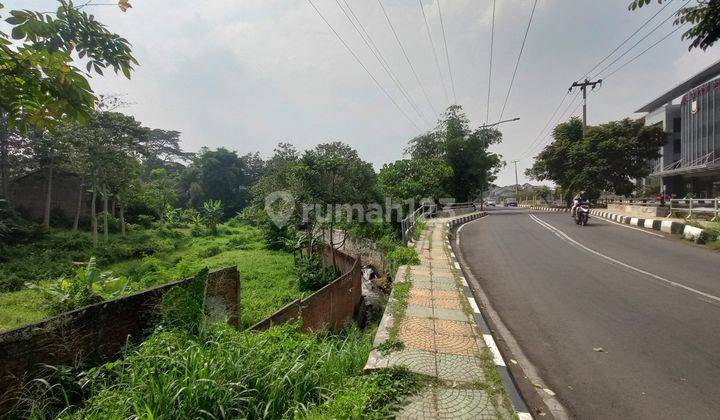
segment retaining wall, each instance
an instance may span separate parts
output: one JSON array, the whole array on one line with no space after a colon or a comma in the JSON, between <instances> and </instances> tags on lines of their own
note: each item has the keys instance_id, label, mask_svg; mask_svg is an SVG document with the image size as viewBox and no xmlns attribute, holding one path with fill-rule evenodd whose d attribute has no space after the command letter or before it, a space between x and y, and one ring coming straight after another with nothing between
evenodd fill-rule
<instances>
[{"instance_id":1,"label":"retaining wall","mask_svg":"<svg viewBox=\"0 0 720 420\"><path fill-rule=\"evenodd\" d=\"M362 273L360 259L336 250L335 255L335 266L342 273L340 277L304 299L294 301L267 318L249 328L254 331L264 330L273 325L277 325L301 319L303 331L317 331L327 328L337 331L341 329L354 318L362 297L361 290ZM327 265L333 264L331 250L326 247L323 253L323 259Z\"/></svg>"},{"instance_id":2,"label":"retaining wall","mask_svg":"<svg viewBox=\"0 0 720 420\"><path fill-rule=\"evenodd\" d=\"M669 208L655 205L641 205L617 203L607 203L607 210L613 213L637 217L665 217L669 215Z\"/></svg>"},{"instance_id":3,"label":"retaining wall","mask_svg":"<svg viewBox=\"0 0 720 420\"><path fill-rule=\"evenodd\" d=\"M157 309L163 295L174 286L185 287L192 279L185 279L134 294L88 306L50 318L40 322L7 331L0 335L0 414L12 404L12 397L22 384L26 377L31 377L40 364L55 365L73 365L80 363L96 364L115 359L128 343L139 343L151 332L158 319ZM239 274L235 266L210 272L206 286L206 298L224 306L230 324L237 328L239 323L239 298L240 293Z\"/></svg>"}]
</instances>

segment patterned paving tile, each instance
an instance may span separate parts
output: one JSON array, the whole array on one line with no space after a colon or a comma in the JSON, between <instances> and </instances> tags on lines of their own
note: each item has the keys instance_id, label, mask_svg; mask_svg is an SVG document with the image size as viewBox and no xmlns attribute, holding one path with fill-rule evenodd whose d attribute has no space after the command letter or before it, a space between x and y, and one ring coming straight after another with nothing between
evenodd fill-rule
<instances>
[{"instance_id":1,"label":"patterned paving tile","mask_svg":"<svg viewBox=\"0 0 720 420\"><path fill-rule=\"evenodd\" d=\"M411 317L426 318L433 318L433 312L432 308L424 307L420 306L408 305L406 311L406 315Z\"/></svg>"},{"instance_id":2,"label":"patterned paving tile","mask_svg":"<svg viewBox=\"0 0 720 420\"><path fill-rule=\"evenodd\" d=\"M432 288L435 292L435 290L452 291L457 291L456 286L454 283L444 282L432 282Z\"/></svg>"},{"instance_id":3,"label":"patterned paving tile","mask_svg":"<svg viewBox=\"0 0 720 420\"><path fill-rule=\"evenodd\" d=\"M455 335L471 337L476 337L475 331L471 323L458 321L435 319L434 322L434 327L437 334L451 335Z\"/></svg>"},{"instance_id":4,"label":"patterned paving tile","mask_svg":"<svg viewBox=\"0 0 720 420\"><path fill-rule=\"evenodd\" d=\"M414 280L413 279L412 284L413 289L422 289L431 290L432 288L432 282L428 280Z\"/></svg>"},{"instance_id":5,"label":"patterned paving tile","mask_svg":"<svg viewBox=\"0 0 720 420\"><path fill-rule=\"evenodd\" d=\"M457 321L468 321L468 317L462 310L456 309L450 309L436 308L434 312L434 317L438 319L452 320Z\"/></svg>"},{"instance_id":6,"label":"patterned paving tile","mask_svg":"<svg viewBox=\"0 0 720 420\"><path fill-rule=\"evenodd\" d=\"M438 376L441 380L464 382L478 382L484 380L484 374L477 357L451 354L438 353L436 356Z\"/></svg>"},{"instance_id":7,"label":"patterned paving tile","mask_svg":"<svg viewBox=\"0 0 720 420\"><path fill-rule=\"evenodd\" d=\"M412 299L412 297L421 298L432 298L433 294L431 290L427 288L421 288L413 287L410 289L410 293L409 295ZM415 286L415 284L412 285Z\"/></svg>"},{"instance_id":8,"label":"patterned paving tile","mask_svg":"<svg viewBox=\"0 0 720 420\"><path fill-rule=\"evenodd\" d=\"M407 301L409 305L420 306L431 308L433 307L433 300L430 296L426 297L416 296L410 296Z\"/></svg>"},{"instance_id":9,"label":"patterned paving tile","mask_svg":"<svg viewBox=\"0 0 720 420\"><path fill-rule=\"evenodd\" d=\"M448 298L450 299L442 298L433 298L432 303L435 308L452 309L461 309L460 302L457 297L454 298Z\"/></svg>"},{"instance_id":10,"label":"patterned paving tile","mask_svg":"<svg viewBox=\"0 0 720 420\"><path fill-rule=\"evenodd\" d=\"M396 418L402 420L425 420L438 419L434 393L432 389L429 389L410 398L408 403L398 415Z\"/></svg>"},{"instance_id":11,"label":"patterned paving tile","mask_svg":"<svg viewBox=\"0 0 720 420\"><path fill-rule=\"evenodd\" d=\"M438 299L457 299L459 298L459 294L457 290L451 290L453 291L445 290L434 290L432 294L432 297Z\"/></svg>"},{"instance_id":12,"label":"patterned paving tile","mask_svg":"<svg viewBox=\"0 0 720 420\"><path fill-rule=\"evenodd\" d=\"M450 282L454 283L455 282L455 278L448 272L437 272L433 269L432 279L433 281L444 282Z\"/></svg>"},{"instance_id":13,"label":"patterned paving tile","mask_svg":"<svg viewBox=\"0 0 720 420\"><path fill-rule=\"evenodd\" d=\"M476 338L472 337L456 335L441 335L437 334L435 338L435 348L437 352L442 353L459 354L457 355L473 356L477 354L479 350Z\"/></svg>"},{"instance_id":14,"label":"patterned paving tile","mask_svg":"<svg viewBox=\"0 0 720 420\"><path fill-rule=\"evenodd\" d=\"M400 325L399 330L401 332L404 330L414 330L412 331L422 330L430 332L434 332L434 325L435 321L431 319L427 318L404 317L404 318Z\"/></svg>"},{"instance_id":15,"label":"patterned paving tile","mask_svg":"<svg viewBox=\"0 0 720 420\"><path fill-rule=\"evenodd\" d=\"M466 389L458 389L438 388L434 393L436 397L437 405L437 419L453 419L457 420L472 419L496 419L493 406L486 394L482 390Z\"/></svg>"},{"instance_id":16,"label":"patterned paving tile","mask_svg":"<svg viewBox=\"0 0 720 420\"><path fill-rule=\"evenodd\" d=\"M388 366L405 366L409 370L414 372L432 376L436 376L437 372L436 370L435 353L412 348L406 348L400 351L393 352L388 356L389 362Z\"/></svg>"},{"instance_id":17,"label":"patterned paving tile","mask_svg":"<svg viewBox=\"0 0 720 420\"><path fill-rule=\"evenodd\" d=\"M435 352L435 338L434 331L423 329L417 329L405 328L407 329L399 330L398 337L407 348L411 348L423 350L430 352Z\"/></svg>"}]
</instances>

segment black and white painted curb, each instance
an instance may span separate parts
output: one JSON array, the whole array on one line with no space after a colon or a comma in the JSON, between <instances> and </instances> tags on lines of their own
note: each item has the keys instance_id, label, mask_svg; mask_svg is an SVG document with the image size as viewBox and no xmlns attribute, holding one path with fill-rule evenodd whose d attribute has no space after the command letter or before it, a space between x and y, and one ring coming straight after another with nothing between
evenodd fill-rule
<instances>
[{"instance_id":1,"label":"black and white painted curb","mask_svg":"<svg viewBox=\"0 0 720 420\"><path fill-rule=\"evenodd\" d=\"M451 245L448 238L446 238L446 246L448 247L454 268L459 272L465 296L473 313L473 317L476 324L481 333L484 342L491 352L499 375L512 405L520 420L532 420L532 417L513 379L505 361L493 337L489 327L468 284L458 260L452 249ZM447 223L448 230L449 229L467 222L487 215L487 212L480 212L454 219Z\"/></svg>"},{"instance_id":2,"label":"black and white painted curb","mask_svg":"<svg viewBox=\"0 0 720 420\"><path fill-rule=\"evenodd\" d=\"M704 229L688 225L684 223L671 220L633 217L618 214L599 209L591 209L590 214L623 224L660 231L665 233L676 234L680 235L684 238L692 240L698 243L704 243L711 239L712 235ZM543 211L558 212L569 212L569 208L551 208L547 207L531 206L530 209Z\"/></svg>"}]
</instances>

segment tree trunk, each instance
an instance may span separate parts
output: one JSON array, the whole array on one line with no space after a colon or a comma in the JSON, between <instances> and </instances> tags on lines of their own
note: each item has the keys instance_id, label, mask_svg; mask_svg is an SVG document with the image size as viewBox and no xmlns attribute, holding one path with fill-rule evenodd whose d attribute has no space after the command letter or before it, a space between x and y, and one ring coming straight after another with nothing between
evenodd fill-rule
<instances>
[{"instance_id":1,"label":"tree trunk","mask_svg":"<svg viewBox=\"0 0 720 420\"><path fill-rule=\"evenodd\" d=\"M126 225L124 215L124 205L122 201L120 201L119 206L119 214L121 229L121 234L123 237L126 236Z\"/></svg>"},{"instance_id":2,"label":"tree trunk","mask_svg":"<svg viewBox=\"0 0 720 420\"><path fill-rule=\"evenodd\" d=\"M73 232L77 231L79 227L79 221L82 210L83 199L84 195L84 177L81 176L77 200L76 209L73 225Z\"/></svg>"},{"instance_id":3,"label":"tree trunk","mask_svg":"<svg viewBox=\"0 0 720 420\"><path fill-rule=\"evenodd\" d=\"M45 203L43 221L42 227L44 231L48 231L50 227L50 219L51 207L52 193L53 171L53 165L51 160L48 167L47 178L47 185Z\"/></svg>"},{"instance_id":4,"label":"tree trunk","mask_svg":"<svg viewBox=\"0 0 720 420\"><path fill-rule=\"evenodd\" d=\"M98 224L96 210L97 188L94 184L92 190L91 213L91 224L92 238L93 246L97 246L97 232Z\"/></svg>"},{"instance_id":5,"label":"tree trunk","mask_svg":"<svg viewBox=\"0 0 720 420\"><path fill-rule=\"evenodd\" d=\"M115 218L116 216L116 203L115 199L113 199L110 206L111 210L112 217Z\"/></svg>"},{"instance_id":6,"label":"tree trunk","mask_svg":"<svg viewBox=\"0 0 720 420\"><path fill-rule=\"evenodd\" d=\"M7 127L6 120L0 116L0 193L0 197L6 200L9 206L9 162L9 134Z\"/></svg>"},{"instance_id":7,"label":"tree trunk","mask_svg":"<svg viewBox=\"0 0 720 420\"><path fill-rule=\"evenodd\" d=\"M105 242L107 242L109 238L108 221L108 199L107 194L103 194L103 220L104 224L103 231L103 237Z\"/></svg>"}]
</instances>

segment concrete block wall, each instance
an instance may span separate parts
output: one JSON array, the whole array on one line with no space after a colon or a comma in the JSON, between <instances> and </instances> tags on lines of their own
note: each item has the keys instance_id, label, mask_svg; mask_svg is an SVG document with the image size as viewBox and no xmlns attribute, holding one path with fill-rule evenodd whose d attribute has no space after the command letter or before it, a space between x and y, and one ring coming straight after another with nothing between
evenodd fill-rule
<instances>
[{"instance_id":1,"label":"concrete block wall","mask_svg":"<svg viewBox=\"0 0 720 420\"><path fill-rule=\"evenodd\" d=\"M294 301L267 318L249 328L254 331L262 331L272 326L294 321L301 319L303 331L316 331L328 328L336 331L341 329L354 318L362 297L361 283L362 279L362 265L360 259L336 250L335 255L335 266L342 274L330 283L304 299ZM324 248L323 257L326 264L332 264L332 254L329 248Z\"/></svg>"},{"instance_id":2,"label":"concrete block wall","mask_svg":"<svg viewBox=\"0 0 720 420\"><path fill-rule=\"evenodd\" d=\"M78 363L97 364L116 358L128 343L139 343L151 332L159 317L157 309L163 295L174 286L187 286L191 279L185 279L134 294L88 306L47 319L43 321L0 333L0 413L11 405L13 396L26 378L30 377L40 364L55 365L74 365ZM239 319L239 274L235 266L210 272L206 287L206 297L224 304L229 324L237 327Z\"/></svg>"}]
</instances>

